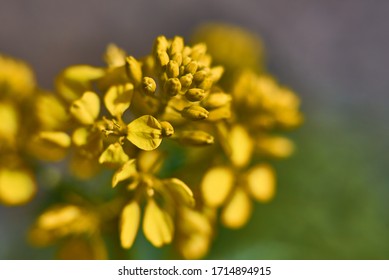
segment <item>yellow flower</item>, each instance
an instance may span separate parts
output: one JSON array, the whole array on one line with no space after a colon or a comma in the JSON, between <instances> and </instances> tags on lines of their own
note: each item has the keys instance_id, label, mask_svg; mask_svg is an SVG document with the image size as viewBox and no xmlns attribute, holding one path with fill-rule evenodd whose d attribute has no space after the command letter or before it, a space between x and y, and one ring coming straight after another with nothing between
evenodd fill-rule
<instances>
[{"instance_id":1,"label":"yellow flower","mask_svg":"<svg viewBox=\"0 0 389 280\"><path fill-rule=\"evenodd\" d=\"M100 218L95 211L84 206L80 206L75 204L60 204L50 208L40 215L31 229L29 233L29 240L33 245L43 247L48 246L61 241L61 245L58 252L58 257L62 259L106 259L107 257L105 246L100 234Z\"/></svg>"},{"instance_id":2,"label":"yellow flower","mask_svg":"<svg viewBox=\"0 0 389 280\"><path fill-rule=\"evenodd\" d=\"M161 162L160 154L155 151L150 152L142 152L138 157L138 164L136 165L135 160L131 160L123 165L114 175L112 182L113 188L120 182L127 182L127 188L130 192L131 198L122 211L120 221L120 238L122 247L127 249L131 248L135 240L141 220L141 206L145 204L142 226L143 232L145 236L154 246L159 247L172 242L175 230L174 225L174 218L178 214L178 210L181 206L192 207L194 204L193 194L189 187L183 182L177 178L165 179L159 179L153 175L157 170Z\"/></svg>"}]
</instances>

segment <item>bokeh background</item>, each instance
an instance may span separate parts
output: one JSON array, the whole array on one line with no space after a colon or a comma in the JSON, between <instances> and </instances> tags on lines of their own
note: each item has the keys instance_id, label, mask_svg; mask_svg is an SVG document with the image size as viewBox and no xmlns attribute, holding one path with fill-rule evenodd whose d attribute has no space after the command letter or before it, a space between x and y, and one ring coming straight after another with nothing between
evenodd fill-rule
<instances>
[{"instance_id":1,"label":"bokeh background","mask_svg":"<svg viewBox=\"0 0 389 280\"><path fill-rule=\"evenodd\" d=\"M188 39L198 25L208 22L223 22L243 27L261 36L265 45L268 70L300 95L306 120L303 126L289 135L297 143L297 150L293 157L276 163L278 178L278 192L274 201L265 205L257 205L252 219L244 229L236 231L220 229L208 258L225 259L389 259L389 108L389 78L388 73L389 51L389 1L338 0L248 0L232 1L226 0L104 1L0 0L0 52L26 60L35 69L39 85L52 90L54 77L66 66L83 63L103 66L101 57L108 43L114 42L135 56L140 56L149 52L154 38L162 33L168 36L181 35ZM11 208L0 206L0 259L19 259L52 258L51 250L33 250L25 242L25 233L37 212L40 203L36 201L25 207ZM137 242L143 249L138 251L135 258L164 258L164 250L157 251L140 238Z\"/></svg>"}]
</instances>

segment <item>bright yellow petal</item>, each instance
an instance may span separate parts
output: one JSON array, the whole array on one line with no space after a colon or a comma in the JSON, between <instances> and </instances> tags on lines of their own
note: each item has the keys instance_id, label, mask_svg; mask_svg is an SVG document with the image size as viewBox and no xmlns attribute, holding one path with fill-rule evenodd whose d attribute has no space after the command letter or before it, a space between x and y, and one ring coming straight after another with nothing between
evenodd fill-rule
<instances>
[{"instance_id":1,"label":"bright yellow petal","mask_svg":"<svg viewBox=\"0 0 389 280\"><path fill-rule=\"evenodd\" d=\"M199 259L205 256L208 252L210 243L210 239L209 236L207 236L199 234L192 234L187 238L179 243L179 250L182 256L186 259Z\"/></svg>"},{"instance_id":2,"label":"bright yellow petal","mask_svg":"<svg viewBox=\"0 0 389 280\"><path fill-rule=\"evenodd\" d=\"M221 221L226 227L235 229L240 228L246 224L250 217L252 212L252 203L249 197L246 192L239 188L237 188L232 198L231 199L222 211L221 216Z\"/></svg>"},{"instance_id":3,"label":"bright yellow petal","mask_svg":"<svg viewBox=\"0 0 389 280\"><path fill-rule=\"evenodd\" d=\"M239 125L234 125L231 129L228 136L228 142L231 150L230 157L233 164L238 167L243 167L247 165L250 161L253 149L253 144L252 140L250 136L244 127Z\"/></svg>"},{"instance_id":4,"label":"bright yellow petal","mask_svg":"<svg viewBox=\"0 0 389 280\"><path fill-rule=\"evenodd\" d=\"M193 207L195 203L194 196L193 198L193 193L191 190L185 183L178 179L174 178L170 179L163 180L164 186L165 186L167 190L169 190L178 201L176 202L185 204L188 206Z\"/></svg>"},{"instance_id":5,"label":"bright yellow petal","mask_svg":"<svg viewBox=\"0 0 389 280\"><path fill-rule=\"evenodd\" d=\"M99 163L101 164L105 164L109 166L114 166L121 165L128 161L129 159L128 155L124 152L122 146L118 143L116 141L116 143L109 145L105 151L103 152L99 158Z\"/></svg>"},{"instance_id":6,"label":"bright yellow petal","mask_svg":"<svg viewBox=\"0 0 389 280\"><path fill-rule=\"evenodd\" d=\"M0 104L0 140L7 140L7 142L11 143L14 141L18 131L19 127L19 117L14 107L10 104L2 103L4 104Z\"/></svg>"},{"instance_id":7,"label":"bright yellow petal","mask_svg":"<svg viewBox=\"0 0 389 280\"><path fill-rule=\"evenodd\" d=\"M212 207L218 207L222 205L225 201L231 190L234 183L234 176L232 172L229 168L225 167L214 167L207 172L204 176L201 185L201 191L206 204Z\"/></svg>"},{"instance_id":8,"label":"bright yellow petal","mask_svg":"<svg viewBox=\"0 0 389 280\"><path fill-rule=\"evenodd\" d=\"M262 202L266 202L270 200L274 197L275 191L275 186L276 184L275 179L275 175L273 170L270 165L264 164L260 164L255 166L248 172L247 179L247 185L248 189L253 197L257 200Z\"/></svg>"},{"instance_id":9,"label":"bright yellow petal","mask_svg":"<svg viewBox=\"0 0 389 280\"><path fill-rule=\"evenodd\" d=\"M141 211L139 205L136 201L132 201L124 207L121 215L120 224L120 239L122 247L127 249L131 248L135 240L138 231L140 220L140 213Z\"/></svg>"},{"instance_id":10,"label":"bright yellow petal","mask_svg":"<svg viewBox=\"0 0 389 280\"><path fill-rule=\"evenodd\" d=\"M166 244L171 243L173 236L174 228L172 219L169 214L159 207L153 199L150 199L146 205L143 223L143 231L147 239L156 247L160 247Z\"/></svg>"},{"instance_id":11,"label":"bright yellow petal","mask_svg":"<svg viewBox=\"0 0 389 280\"><path fill-rule=\"evenodd\" d=\"M0 202L7 205L19 205L24 204L31 200L35 194L36 190L36 184L32 175L28 172L24 170L18 170L0 169Z\"/></svg>"},{"instance_id":12,"label":"bright yellow petal","mask_svg":"<svg viewBox=\"0 0 389 280\"><path fill-rule=\"evenodd\" d=\"M87 125L93 124L95 120L98 116L100 111L100 100L97 94L90 91L88 91L83 94L81 98L74 101L70 108L70 112L72 116L82 124Z\"/></svg>"},{"instance_id":13,"label":"bright yellow petal","mask_svg":"<svg viewBox=\"0 0 389 280\"><path fill-rule=\"evenodd\" d=\"M104 98L104 102L106 107L111 115L118 117L122 116L122 115L129 107L132 99L134 87L131 83L128 83L124 85L114 85L109 88Z\"/></svg>"},{"instance_id":14,"label":"bright yellow petal","mask_svg":"<svg viewBox=\"0 0 389 280\"><path fill-rule=\"evenodd\" d=\"M140 149L149 151L157 148L161 144L162 140L162 127L158 120L153 117L149 115L145 115L138 118L131 122L128 126L128 132L127 139Z\"/></svg>"},{"instance_id":15,"label":"bright yellow petal","mask_svg":"<svg viewBox=\"0 0 389 280\"><path fill-rule=\"evenodd\" d=\"M158 150L153 150L151 151L144 151L140 152L137 158L137 161L138 167L141 172L148 173L153 173L158 172L161 166L162 160L161 161L162 155Z\"/></svg>"},{"instance_id":16,"label":"bright yellow petal","mask_svg":"<svg viewBox=\"0 0 389 280\"><path fill-rule=\"evenodd\" d=\"M120 169L116 171L112 179L112 187L114 187L120 182L129 179L137 174L135 159L131 159L125 163Z\"/></svg>"}]
</instances>

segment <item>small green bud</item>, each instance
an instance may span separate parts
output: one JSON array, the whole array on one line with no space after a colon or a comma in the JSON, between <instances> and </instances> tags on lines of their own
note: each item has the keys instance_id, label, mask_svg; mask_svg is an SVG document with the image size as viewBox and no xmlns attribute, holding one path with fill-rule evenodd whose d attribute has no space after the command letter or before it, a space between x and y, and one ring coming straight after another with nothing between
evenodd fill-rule
<instances>
[{"instance_id":1,"label":"small green bud","mask_svg":"<svg viewBox=\"0 0 389 280\"><path fill-rule=\"evenodd\" d=\"M185 94L186 98L190 101L194 102L196 101L200 101L205 98L206 93L203 89L197 88L190 88Z\"/></svg>"},{"instance_id":2,"label":"small green bud","mask_svg":"<svg viewBox=\"0 0 389 280\"><path fill-rule=\"evenodd\" d=\"M179 74L179 66L177 62L173 60L170 60L166 68L166 72L169 78L176 78Z\"/></svg>"},{"instance_id":3,"label":"small green bud","mask_svg":"<svg viewBox=\"0 0 389 280\"><path fill-rule=\"evenodd\" d=\"M146 94L151 95L155 93L156 89L156 83L153 78L149 77L144 77L142 80L142 88L143 90Z\"/></svg>"},{"instance_id":4,"label":"small green bud","mask_svg":"<svg viewBox=\"0 0 389 280\"><path fill-rule=\"evenodd\" d=\"M185 107L181 112L182 117L193 120L203 120L207 118L209 114L209 112L204 108L200 106L196 105L190 105L192 106Z\"/></svg>"},{"instance_id":5,"label":"small green bud","mask_svg":"<svg viewBox=\"0 0 389 280\"><path fill-rule=\"evenodd\" d=\"M174 96L178 94L181 90L181 84L178 78L170 78L165 82L164 87L165 92L170 96Z\"/></svg>"}]
</instances>

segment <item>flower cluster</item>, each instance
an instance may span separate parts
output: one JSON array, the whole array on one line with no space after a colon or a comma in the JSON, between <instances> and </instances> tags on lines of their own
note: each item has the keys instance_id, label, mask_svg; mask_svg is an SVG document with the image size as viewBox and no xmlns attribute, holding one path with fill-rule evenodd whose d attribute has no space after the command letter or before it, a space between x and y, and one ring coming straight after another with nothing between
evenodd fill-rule
<instances>
[{"instance_id":1,"label":"flower cluster","mask_svg":"<svg viewBox=\"0 0 389 280\"><path fill-rule=\"evenodd\" d=\"M0 152L6 151L12 155L27 145L30 154L44 161L61 161L67 162L73 175L84 180L91 180L100 174L111 175L111 186L102 185L95 188L111 188L113 194L98 200L88 199L77 196L54 205L39 216L30 232L30 240L37 245L46 246L58 242L62 243L58 256L62 258L105 258L110 255L103 241L104 234L116 234L122 248L130 250L141 230L148 241L157 248L172 243L183 258L203 258L210 248L220 216L221 224L231 228L240 228L249 220L253 205L251 198L264 203L271 200L275 193L275 171L267 161L268 157L281 158L289 156L294 149L291 141L275 133L299 125L302 120L297 96L289 89L280 85L258 65L254 67L239 64L239 58L232 59L230 52L223 52L223 40L234 42L241 54L254 53L261 58L261 43L237 28L231 35L221 26L201 30L196 37L200 42L191 46L185 44L182 37L167 38L163 36L157 37L149 54L141 58L134 58L116 45L109 45L104 55L106 66L75 65L67 68L57 76L55 94L38 92L30 103L34 111L35 126L26 136L19 130L23 122L18 115L18 102L36 88L25 67L17 64L8 67L13 73L0 73L1 91L0 115L10 121L0 127ZM5 194L17 192L6 185L22 186L21 180L31 180L31 190L36 189L31 176L2 168L0 163L0 200L12 204ZM217 59L218 66L211 63L213 54ZM231 36L242 39L235 42ZM23 83L13 81L24 78ZM212 40L219 35L220 41ZM224 73L229 79L222 79ZM240 45L240 41L250 46ZM8 101L11 95L14 101Z\"/></svg>"}]
</instances>

